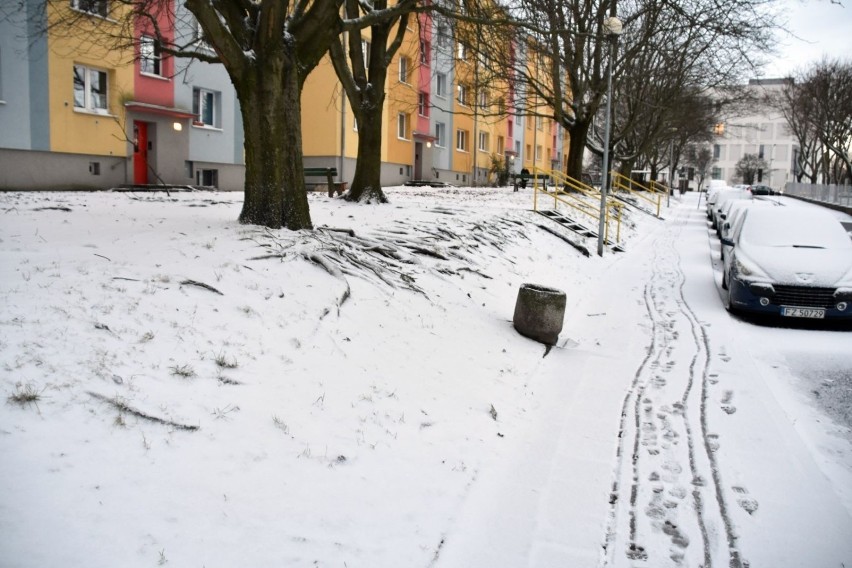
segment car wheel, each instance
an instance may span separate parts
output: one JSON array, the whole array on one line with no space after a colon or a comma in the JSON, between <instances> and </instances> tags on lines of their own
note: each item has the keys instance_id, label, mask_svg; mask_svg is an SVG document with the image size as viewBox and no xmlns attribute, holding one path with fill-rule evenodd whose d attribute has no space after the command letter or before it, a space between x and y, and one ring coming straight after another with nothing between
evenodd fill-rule
<instances>
[{"instance_id":1,"label":"car wheel","mask_svg":"<svg viewBox=\"0 0 852 568\"><path fill-rule=\"evenodd\" d=\"M728 290L728 286L727 277L725 273L723 271L723 276L721 286L723 290Z\"/></svg>"}]
</instances>

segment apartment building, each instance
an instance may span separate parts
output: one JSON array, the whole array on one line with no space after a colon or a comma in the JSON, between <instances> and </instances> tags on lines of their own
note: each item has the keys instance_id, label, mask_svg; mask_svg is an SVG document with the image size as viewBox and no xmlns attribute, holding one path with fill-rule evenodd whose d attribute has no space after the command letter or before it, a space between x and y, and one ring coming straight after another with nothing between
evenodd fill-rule
<instances>
[{"instance_id":1,"label":"apartment building","mask_svg":"<svg viewBox=\"0 0 852 568\"><path fill-rule=\"evenodd\" d=\"M0 189L97 189L136 184L204 185L230 189L242 189L244 172L242 153L242 127L234 90L222 66L185 61L161 55L149 22L136 21L132 46L93 40L108 34L120 35L120 14L107 14L109 3L71 0L66 5L52 4L42 13L36 2L27 2L16 17L0 22ZM194 21L179 5L176 13L169 9L155 19L165 36L192 38L196 32ZM73 29L50 25L62 19L74 19Z\"/></svg>"},{"instance_id":2,"label":"apartment building","mask_svg":"<svg viewBox=\"0 0 852 568\"><path fill-rule=\"evenodd\" d=\"M176 0L152 21L138 21L133 29L134 41L121 46L92 40L106 26L119 25L117 17L106 18L107 1L69 0L67 6L52 5L41 23L33 21L36 2L27 2L18 17L0 22L0 189L97 189L129 185L193 185L240 191L243 186L244 170L242 114L233 88L223 66L167 56L159 51L152 25L179 44L197 43L199 49L206 49L193 16ZM404 44L394 58L388 73L382 121L384 128L381 152L383 186L398 185L412 181L443 182L460 186L492 184L494 159L507 160L511 171L564 168L568 137L551 119L529 116L521 86L508 85L489 70L494 64L476 54L477 35L440 18L422 14L410 20ZM304 166L335 166L341 182L353 180L359 138L354 116L328 57L306 79L302 100ZM68 34L46 25L67 16L66 9L75 17L75 28ZM534 64L523 44L508 48L521 66ZM369 30L364 31L363 49L370 50Z\"/></svg>"},{"instance_id":3,"label":"apartment building","mask_svg":"<svg viewBox=\"0 0 852 568\"><path fill-rule=\"evenodd\" d=\"M730 185L741 183L736 174L736 164L745 154L754 154L764 160L768 166L766 170L758 173L757 183L769 186L776 190L782 190L787 182L795 180L795 168L798 146L783 116L769 105L761 104L748 115L734 117L716 126L712 149L715 162L711 170L711 178L724 180ZM761 100L779 93L785 83L786 79L754 79L749 82L748 89Z\"/></svg>"}]
</instances>

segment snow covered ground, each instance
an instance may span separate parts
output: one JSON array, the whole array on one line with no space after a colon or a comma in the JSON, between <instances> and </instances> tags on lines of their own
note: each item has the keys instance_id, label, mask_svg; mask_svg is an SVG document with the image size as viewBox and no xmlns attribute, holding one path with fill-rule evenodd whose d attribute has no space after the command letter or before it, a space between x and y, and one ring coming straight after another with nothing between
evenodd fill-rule
<instances>
[{"instance_id":1,"label":"snow covered ground","mask_svg":"<svg viewBox=\"0 0 852 568\"><path fill-rule=\"evenodd\" d=\"M390 206L358 206L317 194L310 196L314 224L340 230L293 233L239 225L240 194L0 193L0 499L0 567L301 566L392 568L664 566L852 567L852 354L849 331L764 326L728 316L719 298L718 249L694 195L673 199L663 221L634 212L624 228L627 252L588 258L538 225L551 222L531 211L530 190L390 188ZM529 282L567 291L565 328L551 352L514 332L511 321L518 287Z\"/></svg>"}]
</instances>

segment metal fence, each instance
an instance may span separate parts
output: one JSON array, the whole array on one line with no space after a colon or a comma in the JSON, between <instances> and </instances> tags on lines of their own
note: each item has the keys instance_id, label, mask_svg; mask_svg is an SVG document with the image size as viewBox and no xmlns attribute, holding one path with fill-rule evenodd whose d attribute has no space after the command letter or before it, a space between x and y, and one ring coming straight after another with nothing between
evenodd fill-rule
<instances>
[{"instance_id":1,"label":"metal fence","mask_svg":"<svg viewBox=\"0 0 852 568\"><path fill-rule=\"evenodd\" d=\"M784 194L790 195L826 203L830 203L846 207L852 207L852 186L844 185L807 184L807 183L788 182L785 187Z\"/></svg>"}]
</instances>

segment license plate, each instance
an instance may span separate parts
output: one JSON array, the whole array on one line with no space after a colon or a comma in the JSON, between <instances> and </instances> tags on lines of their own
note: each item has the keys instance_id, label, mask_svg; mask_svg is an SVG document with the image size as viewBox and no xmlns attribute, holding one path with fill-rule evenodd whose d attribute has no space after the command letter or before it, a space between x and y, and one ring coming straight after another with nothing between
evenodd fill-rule
<instances>
[{"instance_id":1,"label":"license plate","mask_svg":"<svg viewBox=\"0 0 852 568\"><path fill-rule=\"evenodd\" d=\"M825 308L812 308L796 307L782 306L781 311L781 316L802 318L823 319L825 316Z\"/></svg>"}]
</instances>

